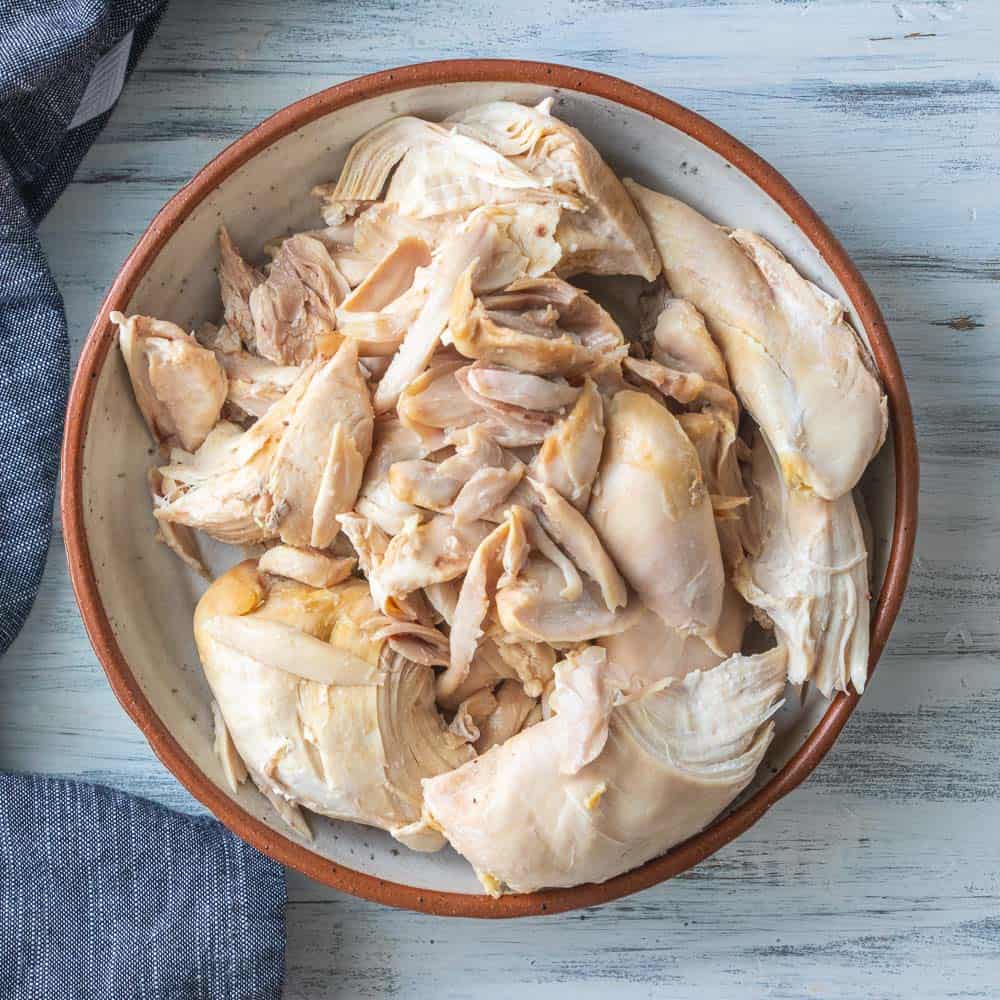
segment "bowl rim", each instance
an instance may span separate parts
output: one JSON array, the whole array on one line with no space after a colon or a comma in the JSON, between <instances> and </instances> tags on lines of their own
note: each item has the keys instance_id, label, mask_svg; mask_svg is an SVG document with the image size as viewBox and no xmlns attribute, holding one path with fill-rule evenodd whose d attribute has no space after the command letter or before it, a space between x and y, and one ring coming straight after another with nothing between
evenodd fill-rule
<instances>
[{"instance_id":1,"label":"bowl rim","mask_svg":"<svg viewBox=\"0 0 1000 1000\"><path fill-rule=\"evenodd\" d=\"M374 96L430 85L477 82L534 83L605 99L648 115L678 129L723 157L784 209L839 279L867 335L887 393L895 453L895 521L886 574L872 615L869 676L874 669L902 603L915 543L919 470L915 430L903 371L880 310L865 280L832 233L786 179L759 156L715 124L670 99L608 75L557 64L519 60L463 59L421 63L363 75L306 97L274 113L211 160L157 213L126 259L101 304L82 351L70 392L62 454L61 512L70 578L88 636L121 705L141 730L160 760L202 804L235 833L274 859L322 883L372 901L439 915L491 918L551 914L607 902L654 885L691 868L747 830L812 772L829 750L860 700L856 692L838 694L805 742L777 774L736 809L660 857L605 882L497 898L427 889L392 882L328 861L256 819L208 778L174 739L145 696L118 645L100 596L84 526L84 447L95 385L114 340L108 314L125 306L161 248L205 197L232 173L277 140L319 118Z\"/></svg>"}]
</instances>

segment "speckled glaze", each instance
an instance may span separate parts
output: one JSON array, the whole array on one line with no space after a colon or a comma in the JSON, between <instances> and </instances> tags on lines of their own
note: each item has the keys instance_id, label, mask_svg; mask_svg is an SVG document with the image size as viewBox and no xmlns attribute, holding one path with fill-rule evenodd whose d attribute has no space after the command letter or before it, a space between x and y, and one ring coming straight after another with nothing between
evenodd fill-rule
<instances>
[{"instance_id":1,"label":"speckled glaze","mask_svg":"<svg viewBox=\"0 0 1000 1000\"><path fill-rule=\"evenodd\" d=\"M291 226L302 228L318 222L308 188L335 176L351 142L371 126L400 112L439 117L472 103L504 97L528 102L555 96L557 113L583 129L619 172L683 198L722 223L756 229L772 240L804 274L843 300L871 346L890 400L891 439L862 482L875 533L876 577L882 583L873 615L870 669L874 668L902 602L916 531L918 464L912 416L900 366L879 309L863 279L829 231L779 173L722 130L669 100L610 77L549 64L474 60L423 64L363 77L311 96L277 113L219 155L162 209L129 256L102 305L84 349L71 393L63 458L62 514L72 580L86 628L117 697L169 769L223 822L262 851L322 882L366 898L438 914L489 917L552 913L602 902L653 885L694 865L743 832L808 775L831 746L859 700L853 693L785 708L777 737L754 784L727 815L664 856L606 883L495 899L482 895L465 862L449 850L429 857L400 850L386 834L351 825L315 820L316 841L305 844L283 827L261 796L248 786L231 797L212 751L209 698L190 636L191 613L202 586L154 539L145 484L149 440L136 409L108 318L112 310L149 312L188 325L217 314L214 239L221 220L249 253L258 253L267 239Z\"/></svg>"}]
</instances>

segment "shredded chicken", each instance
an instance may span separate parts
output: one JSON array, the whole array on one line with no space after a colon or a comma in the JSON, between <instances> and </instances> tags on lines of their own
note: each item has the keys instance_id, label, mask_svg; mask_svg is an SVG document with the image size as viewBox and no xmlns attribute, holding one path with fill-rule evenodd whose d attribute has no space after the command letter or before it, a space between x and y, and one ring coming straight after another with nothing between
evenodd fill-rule
<instances>
[{"instance_id":1,"label":"shredded chicken","mask_svg":"<svg viewBox=\"0 0 1000 1000\"><path fill-rule=\"evenodd\" d=\"M647 861L710 824L751 781L769 746L786 681L814 684L824 695L864 687L868 670L869 546L853 490L886 434L886 404L874 366L836 301L798 274L776 248L751 232L722 230L679 201L618 179L584 135L554 116L550 100L534 108L497 100L436 123L404 115L358 138L337 178L316 188L323 222L254 247L250 225L237 228L248 257L219 229L220 313L191 335L164 319L113 314L136 400L159 454L148 480L159 537L191 570L207 577L199 535L256 552L211 583L195 610L194 634L212 697L219 782L234 794L248 778L296 837L311 839L316 815L377 826L416 851L453 845L493 894L605 881Z\"/></svg>"}]
</instances>

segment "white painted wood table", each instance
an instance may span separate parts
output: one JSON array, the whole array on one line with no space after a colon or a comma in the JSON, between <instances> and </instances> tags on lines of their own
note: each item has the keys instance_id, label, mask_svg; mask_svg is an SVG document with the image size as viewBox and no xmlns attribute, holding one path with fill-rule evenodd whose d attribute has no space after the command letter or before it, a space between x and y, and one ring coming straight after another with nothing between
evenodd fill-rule
<instances>
[{"instance_id":1,"label":"white painted wood table","mask_svg":"<svg viewBox=\"0 0 1000 1000\"><path fill-rule=\"evenodd\" d=\"M174 1L103 136L43 228L44 242L65 297L76 350L116 269L153 214L205 161L272 111L315 90L377 68L434 58L483 55L547 59L610 72L668 95L715 120L775 164L819 211L864 271L886 315L909 379L923 454L922 519L909 597L874 681L835 749L810 780L747 834L685 877L593 911L502 924L429 918L355 900L292 875L289 880L287 997L675 996L680 997L992 997L1000 994L1000 348L1000 4L993 0L687 0L468 0ZM80 625L57 532L39 601L23 634L0 665L0 767L76 775L104 781L182 808L199 808L156 759L114 699Z\"/></svg>"}]
</instances>

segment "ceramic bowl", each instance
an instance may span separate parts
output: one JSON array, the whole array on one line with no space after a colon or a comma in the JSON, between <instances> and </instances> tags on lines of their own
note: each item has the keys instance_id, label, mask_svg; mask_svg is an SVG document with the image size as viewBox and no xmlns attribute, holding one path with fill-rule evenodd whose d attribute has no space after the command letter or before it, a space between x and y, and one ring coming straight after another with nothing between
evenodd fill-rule
<instances>
[{"instance_id":1,"label":"ceramic bowl","mask_svg":"<svg viewBox=\"0 0 1000 1000\"><path fill-rule=\"evenodd\" d=\"M231 796L212 748L210 697L192 640L192 612L203 586L155 537L146 484L151 449L108 318L111 310L152 314L188 327L219 314L215 269L217 228L225 221L238 245L253 256L276 234L319 224L311 186L335 178L351 144L368 129L396 115L412 114L438 119L469 105L500 98L533 103L552 95L555 113L582 129L619 173L688 201L715 220L759 231L779 247L803 273L849 306L854 325L866 335L890 396L891 437L862 482L874 528L878 596L872 620L871 667L875 665L901 604L916 526L917 458L913 424L903 376L878 306L852 262L816 215L780 174L728 134L677 103L610 77L554 65L500 61L448 61L377 73L328 89L280 111L221 153L160 211L122 267L97 316L81 357L71 394L64 449L62 512L72 581L88 633L116 694L167 768L226 825L265 853L324 883L384 903L442 914L500 916L551 913L606 901L658 883L696 864L741 833L805 778L828 751L859 699L852 693L785 709L760 777L727 814L668 854L606 883L493 899L483 895L467 863L449 849L429 856L400 850L386 833L355 825L316 819L313 843L297 840L250 784Z\"/></svg>"}]
</instances>

